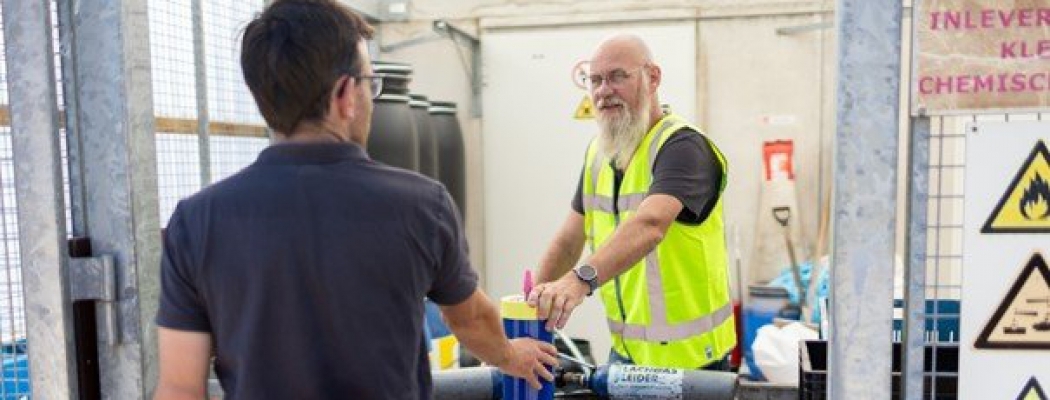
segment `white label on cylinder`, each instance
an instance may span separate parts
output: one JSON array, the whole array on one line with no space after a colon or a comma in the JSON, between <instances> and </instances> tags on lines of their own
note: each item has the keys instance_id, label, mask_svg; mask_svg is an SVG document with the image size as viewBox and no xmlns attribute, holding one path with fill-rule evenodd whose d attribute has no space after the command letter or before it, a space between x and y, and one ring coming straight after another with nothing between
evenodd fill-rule
<instances>
[{"instance_id":1,"label":"white label on cylinder","mask_svg":"<svg viewBox=\"0 0 1050 400\"><path fill-rule=\"evenodd\" d=\"M648 367L628 365L612 365L609 370L608 381L607 381L610 398L620 400L635 400L660 398L661 399L682 399L683 377L683 371L678 369Z\"/></svg>"}]
</instances>

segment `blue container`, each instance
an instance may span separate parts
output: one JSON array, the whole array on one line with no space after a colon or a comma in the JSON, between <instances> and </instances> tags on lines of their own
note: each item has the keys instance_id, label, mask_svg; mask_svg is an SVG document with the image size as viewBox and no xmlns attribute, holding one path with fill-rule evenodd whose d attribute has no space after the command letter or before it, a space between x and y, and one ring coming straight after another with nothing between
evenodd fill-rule
<instances>
[{"instance_id":1,"label":"blue container","mask_svg":"<svg viewBox=\"0 0 1050 400\"><path fill-rule=\"evenodd\" d=\"M928 339L943 342L957 342L960 338L959 324L960 314L960 300L950 299L926 299L925 304L925 316L924 331L929 335ZM896 336L900 336L903 328L903 321L895 317L893 321L893 329ZM897 298L894 302L895 311L903 313L904 301Z\"/></svg>"},{"instance_id":2,"label":"blue container","mask_svg":"<svg viewBox=\"0 0 1050 400\"><path fill-rule=\"evenodd\" d=\"M749 297L743 308L744 330L743 356L753 380L766 380L754 360L752 345L756 338L758 330L763 326L772 323L775 318L798 319L798 315L788 315L785 308L789 303L789 292L782 287L776 286L753 285L749 287Z\"/></svg>"},{"instance_id":3,"label":"blue container","mask_svg":"<svg viewBox=\"0 0 1050 400\"><path fill-rule=\"evenodd\" d=\"M29 368L27 355L23 354L6 354L3 358L2 365L3 373L2 390L3 394L0 395L0 399L5 400L18 400L29 399L31 391L30 385Z\"/></svg>"},{"instance_id":4,"label":"blue container","mask_svg":"<svg viewBox=\"0 0 1050 400\"><path fill-rule=\"evenodd\" d=\"M546 320L537 319L535 308L529 306L522 295L512 295L501 298L501 312L505 332L510 339L526 337L553 344L553 333L547 331L544 327ZM502 386L503 400L552 400L554 396L554 382L540 380L544 383L540 390L533 389L524 379L503 375ZM553 371L552 367L548 367L548 371Z\"/></svg>"}]
</instances>

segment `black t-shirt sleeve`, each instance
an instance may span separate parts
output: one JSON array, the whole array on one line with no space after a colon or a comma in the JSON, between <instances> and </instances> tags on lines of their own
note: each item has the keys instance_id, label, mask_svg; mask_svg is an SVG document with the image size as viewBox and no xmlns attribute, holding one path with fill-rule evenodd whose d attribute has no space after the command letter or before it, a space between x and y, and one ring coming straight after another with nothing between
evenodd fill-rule
<instances>
[{"instance_id":1,"label":"black t-shirt sleeve","mask_svg":"<svg viewBox=\"0 0 1050 400\"><path fill-rule=\"evenodd\" d=\"M682 202L684 208L677 218L678 222L692 224L701 223L707 218L718 199L722 173L721 166L707 141L699 134L684 129L675 132L659 150L653 168L653 181L648 194L669 194Z\"/></svg>"},{"instance_id":2,"label":"black t-shirt sleeve","mask_svg":"<svg viewBox=\"0 0 1050 400\"><path fill-rule=\"evenodd\" d=\"M190 233L184 221L181 210L177 207L162 235L163 247L161 265L161 291L159 307L156 319L157 325L168 328L188 331L211 332L211 327L207 312L199 291L195 284L195 269L192 264L193 259L188 239Z\"/></svg>"},{"instance_id":3,"label":"black t-shirt sleeve","mask_svg":"<svg viewBox=\"0 0 1050 400\"><path fill-rule=\"evenodd\" d=\"M584 170L585 169L581 168L579 179L577 184L575 194L572 201L572 209L581 215L585 212L583 207L582 196L582 187L584 174Z\"/></svg>"},{"instance_id":4,"label":"black t-shirt sleeve","mask_svg":"<svg viewBox=\"0 0 1050 400\"><path fill-rule=\"evenodd\" d=\"M470 265L468 248L458 211L454 205L447 191L441 186L437 186L435 209L423 212L433 215L435 226L435 234L433 240L427 241L432 247L430 251L437 263L431 287L427 294L428 298L440 305L454 305L466 300L477 288L478 276Z\"/></svg>"}]
</instances>

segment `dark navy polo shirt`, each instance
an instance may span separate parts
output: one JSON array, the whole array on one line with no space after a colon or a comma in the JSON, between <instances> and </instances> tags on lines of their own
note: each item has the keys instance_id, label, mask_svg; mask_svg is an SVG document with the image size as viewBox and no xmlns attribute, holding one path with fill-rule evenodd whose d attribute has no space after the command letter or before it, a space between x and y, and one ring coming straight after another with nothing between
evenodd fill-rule
<instances>
[{"instance_id":1,"label":"dark navy polo shirt","mask_svg":"<svg viewBox=\"0 0 1050 400\"><path fill-rule=\"evenodd\" d=\"M428 178L370 160L359 146L348 144L278 144L265 149L254 164L180 202L166 227L161 275L162 289L157 324L170 329L211 333L214 341L215 368L228 399L418 399L430 397L430 376L424 340L424 296L444 305L458 304L474 293L478 277L469 265L466 243L457 212L444 186Z\"/></svg>"}]
</instances>

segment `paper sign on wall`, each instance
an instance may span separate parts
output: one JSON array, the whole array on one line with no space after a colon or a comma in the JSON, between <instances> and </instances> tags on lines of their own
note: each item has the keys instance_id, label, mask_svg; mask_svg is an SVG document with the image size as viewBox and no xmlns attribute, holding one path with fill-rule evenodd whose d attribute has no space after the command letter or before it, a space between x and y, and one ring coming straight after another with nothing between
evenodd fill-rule
<instances>
[{"instance_id":1,"label":"paper sign on wall","mask_svg":"<svg viewBox=\"0 0 1050 400\"><path fill-rule=\"evenodd\" d=\"M576 63L571 73L571 77L573 82L575 86L581 89L587 90L587 79L589 63L584 60Z\"/></svg>"},{"instance_id":2,"label":"paper sign on wall","mask_svg":"<svg viewBox=\"0 0 1050 400\"><path fill-rule=\"evenodd\" d=\"M1050 233L1050 154L1045 143L1040 139L1010 184L982 229L981 233Z\"/></svg>"},{"instance_id":3,"label":"paper sign on wall","mask_svg":"<svg viewBox=\"0 0 1050 400\"><path fill-rule=\"evenodd\" d=\"M763 143L763 160L766 181L794 181L795 175L793 160L793 140L776 140L774 141L768 141Z\"/></svg>"},{"instance_id":4,"label":"paper sign on wall","mask_svg":"<svg viewBox=\"0 0 1050 400\"><path fill-rule=\"evenodd\" d=\"M1050 8L1045 0L925 0L914 2L913 15L915 43L913 49L912 109L913 115L923 112L934 114L993 112L1024 109L1039 110L1050 107L1050 71L1050 31L1046 28L1050 20Z\"/></svg>"},{"instance_id":5,"label":"paper sign on wall","mask_svg":"<svg viewBox=\"0 0 1050 400\"><path fill-rule=\"evenodd\" d=\"M1049 400L1047 396L1035 377L1033 375L1019 395L1018 394L1017 400Z\"/></svg>"},{"instance_id":6,"label":"paper sign on wall","mask_svg":"<svg viewBox=\"0 0 1050 400\"><path fill-rule=\"evenodd\" d=\"M1041 349L1050 350L1050 270L1041 254L1035 253L1025 266L990 320L982 331L974 346L979 349Z\"/></svg>"}]
</instances>

